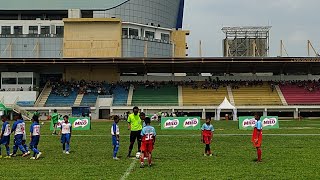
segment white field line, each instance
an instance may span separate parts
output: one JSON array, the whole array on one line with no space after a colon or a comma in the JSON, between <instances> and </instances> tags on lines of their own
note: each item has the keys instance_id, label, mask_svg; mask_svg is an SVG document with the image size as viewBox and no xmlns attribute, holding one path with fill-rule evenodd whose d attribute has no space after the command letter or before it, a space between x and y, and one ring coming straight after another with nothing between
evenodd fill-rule
<instances>
[{"instance_id":1,"label":"white field line","mask_svg":"<svg viewBox=\"0 0 320 180\"><path fill-rule=\"evenodd\" d=\"M126 171L120 179L121 180L125 180L130 174L133 168L134 168L137 161L138 160L133 160L132 162Z\"/></svg>"},{"instance_id":2,"label":"white field line","mask_svg":"<svg viewBox=\"0 0 320 180\"><path fill-rule=\"evenodd\" d=\"M263 134L263 136L320 136L320 132L319 134ZM157 135L157 137L198 137L201 135L192 135L188 134L184 135L177 135L171 134L173 135ZM72 135L72 137L108 137L112 135L110 135ZM250 136L253 134L214 134L214 136ZM55 137L57 136L49 135L42 135L40 136L48 137L53 136L51 137ZM129 137L129 135L120 135L123 137Z\"/></svg>"}]
</instances>

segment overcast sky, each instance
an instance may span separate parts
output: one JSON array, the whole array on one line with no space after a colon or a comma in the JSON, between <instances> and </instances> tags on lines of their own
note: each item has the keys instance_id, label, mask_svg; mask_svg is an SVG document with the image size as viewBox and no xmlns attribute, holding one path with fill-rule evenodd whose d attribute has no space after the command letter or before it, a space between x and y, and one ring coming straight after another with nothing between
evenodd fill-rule
<instances>
[{"instance_id":1,"label":"overcast sky","mask_svg":"<svg viewBox=\"0 0 320 180\"><path fill-rule=\"evenodd\" d=\"M279 56L280 40L283 40L289 56L307 56L307 39L311 41L318 52L320 48L320 20L319 16L320 0L186 0L184 16L184 29L191 31L188 41L189 47L188 53L190 57L199 56L199 40L202 40L202 44L203 56L222 56L222 40L225 36L221 30L222 26L272 26L270 37L270 56Z\"/></svg>"}]
</instances>

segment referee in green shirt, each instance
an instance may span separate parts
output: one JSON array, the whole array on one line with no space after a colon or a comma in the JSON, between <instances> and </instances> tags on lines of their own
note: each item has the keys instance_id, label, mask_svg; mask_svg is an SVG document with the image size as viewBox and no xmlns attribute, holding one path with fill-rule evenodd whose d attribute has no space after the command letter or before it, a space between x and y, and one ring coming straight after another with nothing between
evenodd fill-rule
<instances>
[{"instance_id":1,"label":"referee in green shirt","mask_svg":"<svg viewBox=\"0 0 320 180\"><path fill-rule=\"evenodd\" d=\"M142 125L142 121L140 118L139 113L139 109L138 107L134 107L133 109L133 113L128 116L128 121L127 119L128 125L128 130L131 130L130 137L130 143L128 155L127 157L130 157L133 147L134 144L136 139L137 139L138 147L138 152L140 152L141 142L141 135Z\"/></svg>"}]
</instances>

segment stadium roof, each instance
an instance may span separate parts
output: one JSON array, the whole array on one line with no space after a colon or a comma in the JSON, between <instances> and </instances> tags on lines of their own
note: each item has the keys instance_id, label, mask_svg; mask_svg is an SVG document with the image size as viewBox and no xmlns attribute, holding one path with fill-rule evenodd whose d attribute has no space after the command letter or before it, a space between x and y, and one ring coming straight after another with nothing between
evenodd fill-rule
<instances>
[{"instance_id":1,"label":"stadium roof","mask_svg":"<svg viewBox=\"0 0 320 180\"><path fill-rule=\"evenodd\" d=\"M0 10L65 10L72 9L93 10L101 10L110 9L120 5L128 1L129 0L8 0L10 1L5 0L1 0L0 2L1 2Z\"/></svg>"},{"instance_id":2,"label":"stadium roof","mask_svg":"<svg viewBox=\"0 0 320 180\"><path fill-rule=\"evenodd\" d=\"M54 59L50 58L31 59L0 58L0 71L11 69L19 68L21 70L29 71L35 68L39 68L43 67L48 68L62 68L66 66L112 66L118 69L119 73L245 73L249 72L264 73L287 74L285 73L296 74L320 74L320 58L298 57L290 57L286 58L276 57L270 57L264 58L258 57L254 58L248 57L235 58L213 57L212 58L208 57L209 58L63 58Z\"/></svg>"}]
</instances>

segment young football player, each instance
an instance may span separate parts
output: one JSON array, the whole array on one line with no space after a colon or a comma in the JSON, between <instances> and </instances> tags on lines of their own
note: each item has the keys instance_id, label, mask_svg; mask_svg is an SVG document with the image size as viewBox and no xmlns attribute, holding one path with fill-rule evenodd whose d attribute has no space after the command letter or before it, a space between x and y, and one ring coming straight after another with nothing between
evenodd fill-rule
<instances>
[{"instance_id":1,"label":"young football player","mask_svg":"<svg viewBox=\"0 0 320 180\"><path fill-rule=\"evenodd\" d=\"M262 123L260 119L260 116L257 112L255 115L255 120L257 121L254 128L252 136L252 140L251 140L253 144L253 145L256 149L257 150L257 154L258 158L257 157L257 162L262 162L262 152L261 148L262 140Z\"/></svg>"},{"instance_id":2,"label":"young football player","mask_svg":"<svg viewBox=\"0 0 320 180\"><path fill-rule=\"evenodd\" d=\"M139 117L140 115L140 118L143 123L143 127L147 126L146 125L144 121L146 117L144 112L140 112Z\"/></svg>"},{"instance_id":3,"label":"young football player","mask_svg":"<svg viewBox=\"0 0 320 180\"><path fill-rule=\"evenodd\" d=\"M32 159L39 159L42 153L39 151L37 147L39 143L40 137L40 130L39 117L37 116L33 116L32 121L33 122L30 127L30 148L34 153L33 157L29 158Z\"/></svg>"},{"instance_id":4,"label":"young football player","mask_svg":"<svg viewBox=\"0 0 320 180\"><path fill-rule=\"evenodd\" d=\"M26 129L24 129L23 139L22 140L22 144L28 155L30 155L30 152L26 142ZM24 122L24 120L21 114L19 114L19 118Z\"/></svg>"},{"instance_id":5,"label":"young football player","mask_svg":"<svg viewBox=\"0 0 320 180\"><path fill-rule=\"evenodd\" d=\"M119 133L120 135L118 123L119 121L119 116L114 116L114 122L111 128L112 141L113 147L113 159L115 160L119 160L119 157L118 159L117 155L119 148Z\"/></svg>"},{"instance_id":6,"label":"young football player","mask_svg":"<svg viewBox=\"0 0 320 180\"><path fill-rule=\"evenodd\" d=\"M141 153L140 160L141 164L140 168L144 168L144 158L145 156L148 157L148 164L150 168L152 164L152 152L154 148L154 145L156 137L156 133L155 128L150 125L151 121L149 117L146 117L145 120L146 126L142 129L141 134L142 138Z\"/></svg>"},{"instance_id":7,"label":"young football player","mask_svg":"<svg viewBox=\"0 0 320 180\"><path fill-rule=\"evenodd\" d=\"M211 153L210 145L212 140L214 129L213 125L211 123L211 118L207 117L206 119L206 123L203 124L201 128L201 143L202 141L205 145L205 151L204 156L212 156L212 151Z\"/></svg>"},{"instance_id":8,"label":"young football player","mask_svg":"<svg viewBox=\"0 0 320 180\"><path fill-rule=\"evenodd\" d=\"M3 115L1 118L3 123L1 130L0 139L0 158L2 158L1 151L1 145L4 145L6 148L6 153L8 155L3 158L10 158L10 149L9 145L10 141L10 133L11 135L10 125L8 121L9 119L7 115Z\"/></svg>"},{"instance_id":9,"label":"young football player","mask_svg":"<svg viewBox=\"0 0 320 180\"><path fill-rule=\"evenodd\" d=\"M54 111L51 116L51 120L53 125L54 130L52 134L53 135L57 135L56 131L58 123L59 118L59 114L58 114L56 109L54 109Z\"/></svg>"},{"instance_id":10,"label":"young football player","mask_svg":"<svg viewBox=\"0 0 320 180\"><path fill-rule=\"evenodd\" d=\"M68 116L66 115L63 117L64 121L61 125L61 129L59 133L60 135L61 133L61 142L63 146L63 153L67 154L71 154L69 153L70 149L70 142L72 130L72 126L70 122L68 120Z\"/></svg>"},{"instance_id":11,"label":"young football player","mask_svg":"<svg viewBox=\"0 0 320 180\"><path fill-rule=\"evenodd\" d=\"M17 152L18 148L22 151L23 155L22 156L24 157L28 155L28 154L23 145L24 144L22 144L25 133L25 123L22 118L22 116L21 114L17 114L19 115L15 116L16 121L14 122L11 133L13 133L14 131L15 137L14 135L14 139L13 154L12 152L11 157L15 157Z\"/></svg>"}]
</instances>

